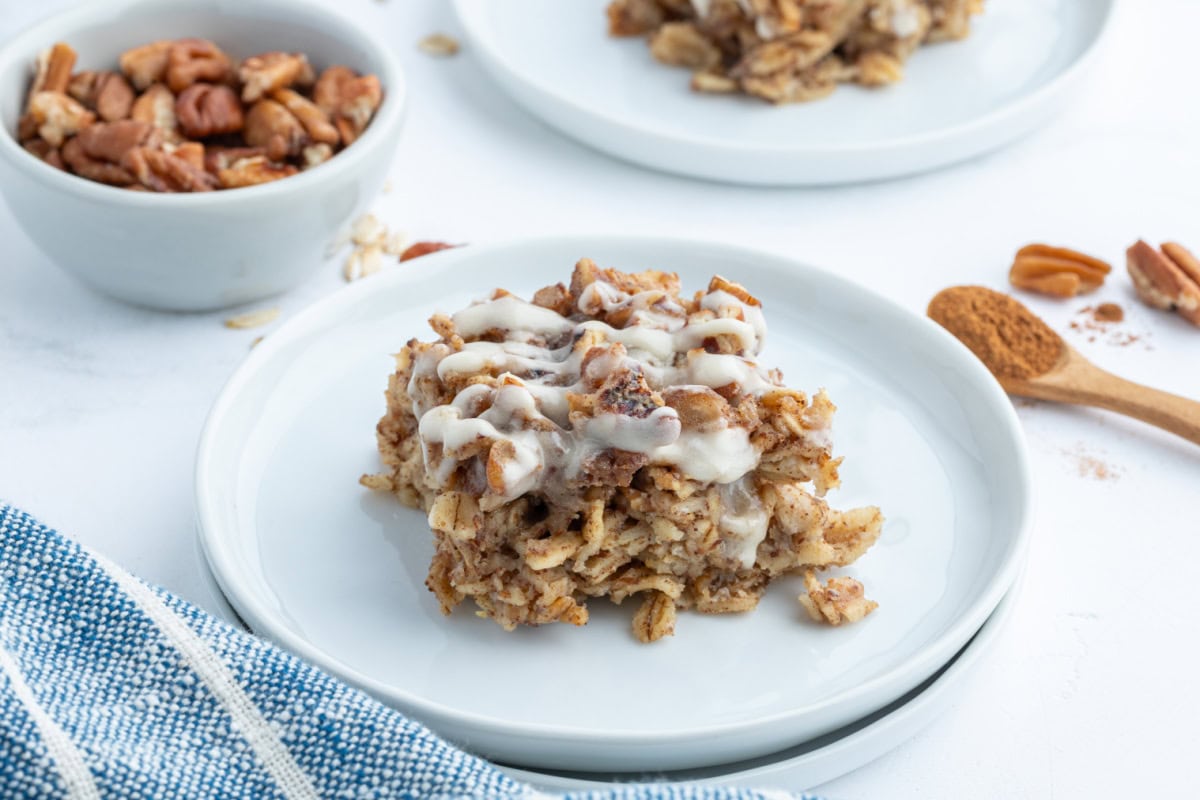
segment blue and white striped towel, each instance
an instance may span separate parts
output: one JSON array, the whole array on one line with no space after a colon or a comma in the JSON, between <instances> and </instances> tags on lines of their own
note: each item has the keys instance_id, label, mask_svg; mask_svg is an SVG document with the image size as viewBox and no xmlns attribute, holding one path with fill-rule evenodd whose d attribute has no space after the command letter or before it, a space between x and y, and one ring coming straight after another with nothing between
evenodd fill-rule
<instances>
[{"instance_id":1,"label":"blue and white striped towel","mask_svg":"<svg viewBox=\"0 0 1200 800\"><path fill-rule=\"evenodd\" d=\"M273 646L233 628L164 591L149 586L12 507L0 503L0 798L277 798L281 800L324 798L546 798L544 794L506 777L492 765L451 746L419 724ZM597 798L792 798L785 792L642 785L574 796Z\"/></svg>"}]
</instances>

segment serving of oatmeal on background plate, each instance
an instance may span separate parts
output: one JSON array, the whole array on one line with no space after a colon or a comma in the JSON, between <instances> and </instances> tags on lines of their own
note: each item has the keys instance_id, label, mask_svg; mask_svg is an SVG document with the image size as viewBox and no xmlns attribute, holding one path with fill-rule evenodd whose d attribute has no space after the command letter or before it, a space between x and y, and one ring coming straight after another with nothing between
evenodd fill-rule
<instances>
[{"instance_id":1,"label":"serving of oatmeal on background plate","mask_svg":"<svg viewBox=\"0 0 1200 800\"><path fill-rule=\"evenodd\" d=\"M660 63L692 69L692 89L707 92L743 92L778 104L817 100L832 93L841 82L880 87L902 79L904 62L922 45L967 37L972 16L983 11L983 0L613 0L608 7L609 32L616 36L648 35L651 52Z\"/></svg>"}]
</instances>

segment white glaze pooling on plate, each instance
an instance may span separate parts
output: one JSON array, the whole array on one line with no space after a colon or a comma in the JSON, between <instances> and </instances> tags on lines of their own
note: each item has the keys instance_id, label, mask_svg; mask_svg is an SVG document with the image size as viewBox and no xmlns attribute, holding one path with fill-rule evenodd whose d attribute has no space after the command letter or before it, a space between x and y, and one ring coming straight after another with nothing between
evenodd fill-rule
<instances>
[{"instance_id":1,"label":"white glaze pooling on plate","mask_svg":"<svg viewBox=\"0 0 1200 800\"><path fill-rule=\"evenodd\" d=\"M1026 466L1010 404L981 367L941 331L841 280L774 257L722 246L656 240L579 238L430 255L421 272L391 273L350 289L284 327L258 346L215 408L198 463L198 504L205 546L223 587L249 624L353 682L403 707L437 730L507 762L598 769L669 769L767 753L847 723L890 702L941 666L985 619L1016 572L1025 539ZM525 293L560 278L583 253L607 266L677 269L688 287L703 285L716 270L737 277L768 303L772 339L762 358L781 367L793 386L825 386L838 406L834 434L845 486L830 495L839 508L878 502L888 519L880 542L850 570L881 608L861 624L834 629L811 625L796 602L797 582L773 584L757 611L743 616L680 615L676 637L645 647L629 636L629 609L593 602L587 627L552 626L507 633L465 611L444 619L423 584L433 543L422 515L355 486L357 475L378 468L372 429L383 410L382 392L397 344L420 332L430 312L464 307L474 293L438 294L445 285L491 286L497 272L510 276L507 288Z\"/></svg>"},{"instance_id":2,"label":"white glaze pooling on plate","mask_svg":"<svg viewBox=\"0 0 1200 800\"><path fill-rule=\"evenodd\" d=\"M755 98L705 95L689 90L689 71L656 63L642 37L612 38L606 35L604 10L607 0L455 0L455 8L472 45L471 53L482 61L493 79L519 103L551 125L592 147L652 169L739 183L778 185L845 183L904 175L948 164L994 149L1038 127L1062 106L1108 23L1115 0L992 0L967 40L924 47L906 63L904 81L882 90L843 86L827 99L778 108Z\"/></svg>"}]
</instances>

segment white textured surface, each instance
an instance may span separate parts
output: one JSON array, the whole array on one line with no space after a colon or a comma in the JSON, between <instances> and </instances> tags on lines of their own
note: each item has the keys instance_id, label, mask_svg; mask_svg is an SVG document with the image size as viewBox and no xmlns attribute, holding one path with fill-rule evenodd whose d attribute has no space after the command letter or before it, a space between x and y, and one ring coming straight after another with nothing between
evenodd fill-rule
<instances>
[{"instance_id":1,"label":"white textured surface","mask_svg":"<svg viewBox=\"0 0 1200 800\"><path fill-rule=\"evenodd\" d=\"M513 107L491 86L467 52L452 60L433 60L416 51L415 40L436 29L455 31L449 7L435 0L354 1L346 11L380 28L399 48L411 81L412 104L389 194L377 206L383 218L421 238L479 242L554 232L692 233L772 249L841 270L917 309L948 283L978 282L1000 287L1012 252L1027 241L1045 239L1074 245L1116 261L1136 236L1200 243L1200 153L1194 143L1200 115L1187 58L1200 7L1189 0L1123 4L1114 37L1077 100L1053 126L1011 148L949 171L892 183L827 190L756 190L706 184L638 171L553 134ZM1022 405L1041 496L1028 575L1012 623L960 702L909 745L820 790L838 798L1064 798L1181 796L1190 784L1200 733L1193 720L1200 693L1195 679L1197 607L1190 570L1200 557L1200 519L1194 510L1200 478L1200 449L1144 426L1099 412ZM192 524L192 460L203 417L216 392L260 331L226 331L219 315L175 316L129 309L91 294L44 260L0 208L0 494L134 571L215 609L198 571ZM1104 367L1175 392L1200 398L1200 331L1135 304L1122 273L1100 295L1124 304L1132 317L1122 330L1150 334L1147 342L1119 348L1069 332L1067 338ZM280 301L285 317L340 286L339 266L331 264L323 274ZM0 1L0 38L65 4ZM1085 302L1032 304L1062 329ZM1115 469L1115 480L1081 477L1080 455L1098 458Z\"/></svg>"}]
</instances>

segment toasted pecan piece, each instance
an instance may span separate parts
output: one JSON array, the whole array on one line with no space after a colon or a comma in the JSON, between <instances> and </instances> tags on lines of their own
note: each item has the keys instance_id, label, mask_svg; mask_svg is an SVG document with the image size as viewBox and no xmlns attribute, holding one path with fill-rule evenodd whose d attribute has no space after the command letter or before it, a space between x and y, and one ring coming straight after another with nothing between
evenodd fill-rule
<instances>
[{"instance_id":1,"label":"toasted pecan piece","mask_svg":"<svg viewBox=\"0 0 1200 800\"><path fill-rule=\"evenodd\" d=\"M213 42L205 39L187 38L173 42L167 52L165 82L172 91L178 93L198 82L225 83L232 75L232 66L229 57Z\"/></svg>"},{"instance_id":2,"label":"toasted pecan piece","mask_svg":"<svg viewBox=\"0 0 1200 800\"><path fill-rule=\"evenodd\" d=\"M160 40L124 52L119 58L119 65L121 70L137 90L142 91L164 80L168 66L169 53L174 43L169 40Z\"/></svg>"},{"instance_id":3,"label":"toasted pecan piece","mask_svg":"<svg viewBox=\"0 0 1200 800\"><path fill-rule=\"evenodd\" d=\"M30 97L42 91L66 93L71 80L71 76L77 57L76 53L69 45L60 42L39 54L36 61L36 71L33 83L29 93Z\"/></svg>"},{"instance_id":4,"label":"toasted pecan piece","mask_svg":"<svg viewBox=\"0 0 1200 800\"><path fill-rule=\"evenodd\" d=\"M246 114L243 132L245 142L251 147L265 147L269 160L280 161L287 157L299 155L305 146L310 143L307 132L299 120L282 104L269 98L264 98L255 103Z\"/></svg>"},{"instance_id":5,"label":"toasted pecan piece","mask_svg":"<svg viewBox=\"0 0 1200 800\"><path fill-rule=\"evenodd\" d=\"M313 84L315 76L306 56L300 53L289 53L274 51L249 57L243 61L238 71L239 79L243 82L242 99L247 104L253 103L275 91L296 85L309 86Z\"/></svg>"},{"instance_id":6,"label":"toasted pecan piece","mask_svg":"<svg viewBox=\"0 0 1200 800\"><path fill-rule=\"evenodd\" d=\"M401 254L399 258L401 262L413 259L446 249L450 249L459 246L443 242L421 241L413 244L404 250Z\"/></svg>"},{"instance_id":7,"label":"toasted pecan piece","mask_svg":"<svg viewBox=\"0 0 1200 800\"><path fill-rule=\"evenodd\" d=\"M1170 243L1169 256L1166 246L1161 252L1142 240L1139 240L1127 250L1127 268L1135 286L1139 298L1152 307L1175 311L1193 324L1200 325L1200 269L1191 253L1177 243Z\"/></svg>"},{"instance_id":8,"label":"toasted pecan piece","mask_svg":"<svg viewBox=\"0 0 1200 800\"><path fill-rule=\"evenodd\" d=\"M1184 246L1175 242L1167 242L1162 245L1162 252L1176 264L1191 280L1195 285L1200 285L1200 261Z\"/></svg>"},{"instance_id":9,"label":"toasted pecan piece","mask_svg":"<svg viewBox=\"0 0 1200 800\"><path fill-rule=\"evenodd\" d=\"M1009 280L1014 287L1060 297L1070 297L1093 291L1101 286L1112 267L1103 261L1074 250L1041 244L1031 244L1019 250L1010 269Z\"/></svg>"},{"instance_id":10,"label":"toasted pecan piece","mask_svg":"<svg viewBox=\"0 0 1200 800\"><path fill-rule=\"evenodd\" d=\"M176 141L180 139L178 119L176 112L176 98L165 85L156 83L147 88L133 103L130 114L131 119L152 124L159 130L165 141Z\"/></svg>"},{"instance_id":11,"label":"toasted pecan piece","mask_svg":"<svg viewBox=\"0 0 1200 800\"><path fill-rule=\"evenodd\" d=\"M98 159L114 164L120 164L128 151L138 146L157 146L158 140L155 127L147 123L131 120L120 120L115 122L97 123L82 130L75 139L82 146L84 154L93 159Z\"/></svg>"},{"instance_id":12,"label":"toasted pecan piece","mask_svg":"<svg viewBox=\"0 0 1200 800\"><path fill-rule=\"evenodd\" d=\"M269 97L284 106L303 126L313 142L328 145L337 145L340 140L338 130L331 122L329 117L312 101L293 90L284 88L275 90L270 93Z\"/></svg>"},{"instance_id":13,"label":"toasted pecan piece","mask_svg":"<svg viewBox=\"0 0 1200 800\"><path fill-rule=\"evenodd\" d=\"M86 151L81 137L77 136L68 140L62 148L61 157L71 172L86 179L114 186L124 187L135 183L135 176L121 165L91 156Z\"/></svg>"},{"instance_id":14,"label":"toasted pecan piece","mask_svg":"<svg viewBox=\"0 0 1200 800\"><path fill-rule=\"evenodd\" d=\"M144 187L157 192L186 192L209 191L214 189L216 182L208 173L195 167L192 160L153 147L137 147L130 150L122 160L122 166L129 170Z\"/></svg>"},{"instance_id":15,"label":"toasted pecan piece","mask_svg":"<svg viewBox=\"0 0 1200 800\"><path fill-rule=\"evenodd\" d=\"M31 95L29 106L29 115L38 135L54 147L61 147L65 140L95 122L95 115L81 104L63 92L42 91Z\"/></svg>"},{"instance_id":16,"label":"toasted pecan piece","mask_svg":"<svg viewBox=\"0 0 1200 800\"><path fill-rule=\"evenodd\" d=\"M175 103L175 112L179 127L187 138L195 139L241 131L245 122L242 107L235 92L228 86L196 83L181 91Z\"/></svg>"},{"instance_id":17,"label":"toasted pecan piece","mask_svg":"<svg viewBox=\"0 0 1200 800\"><path fill-rule=\"evenodd\" d=\"M671 22L660 27L650 39L650 50L653 57L662 63L702 71L711 70L720 64L722 57L721 50L691 22Z\"/></svg>"},{"instance_id":18,"label":"toasted pecan piece","mask_svg":"<svg viewBox=\"0 0 1200 800\"><path fill-rule=\"evenodd\" d=\"M52 146L47 142L39 138L35 138L23 142L21 147L33 155L58 169L65 170L66 168L60 149Z\"/></svg>"},{"instance_id":19,"label":"toasted pecan piece","mask_svg":"<svg viewBox=\"0 0 1200 800\"><path fill-rule=\"evenodd\" d=\"M236 161L227 168L218 171L219 186L226 189L247 187L272 182L295 174L299 171L293 165L276 163L263 156L257 156Z\"/></svg>"}]
</instances>

